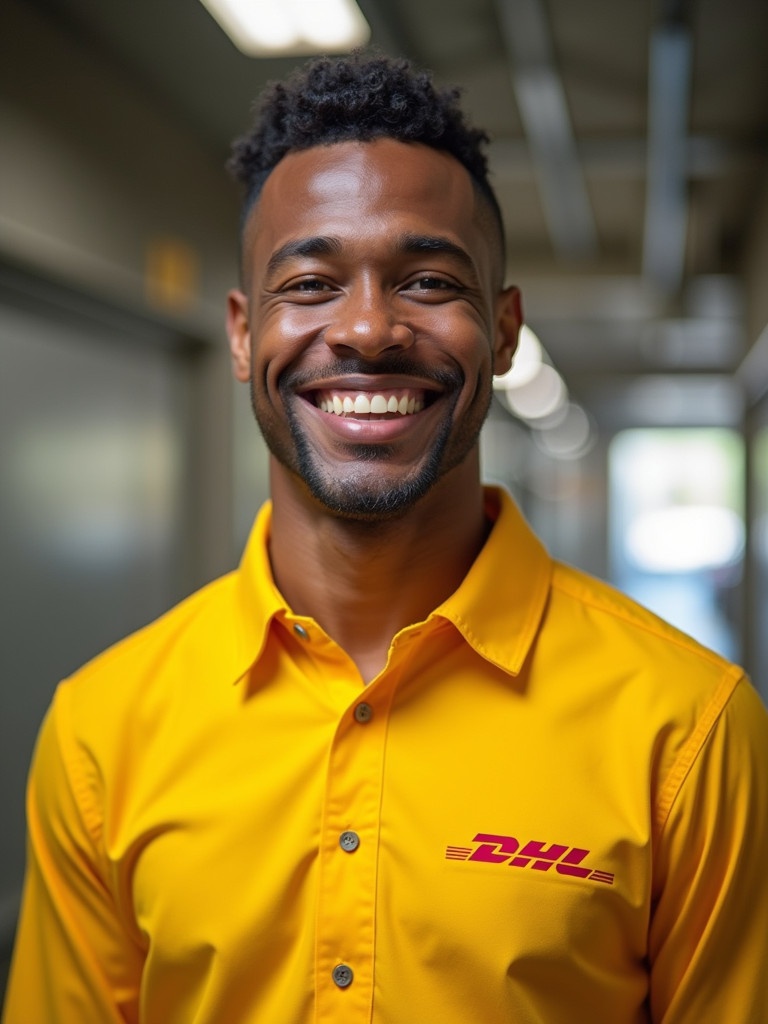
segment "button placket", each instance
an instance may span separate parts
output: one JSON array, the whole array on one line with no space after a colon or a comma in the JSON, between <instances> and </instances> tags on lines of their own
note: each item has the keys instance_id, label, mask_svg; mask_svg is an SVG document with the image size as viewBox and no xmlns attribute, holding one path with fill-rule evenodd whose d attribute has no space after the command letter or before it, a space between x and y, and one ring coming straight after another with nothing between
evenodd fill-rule
<instances>
[{"instance_id":1,"label":"button placket","mask_svg":"<svg viewBox=\"0 0 768 1024\"><path fill-rule=\"evenodd\" d=\"M317 978L328 978L328 985L318 985L316 999L316 1024L352 1024L367 1017L373 996L373 966L375 934L377 868L383 762L387 730L387 712L392 690L378 685L375 707L371 700L359 700L350 707L339 721L329 757L320 859L316 957ZM355 979L342 994L334 973L336 967L347 968ZM351 820L356 828L348 828Z\"/></svg>"}]
</instances>

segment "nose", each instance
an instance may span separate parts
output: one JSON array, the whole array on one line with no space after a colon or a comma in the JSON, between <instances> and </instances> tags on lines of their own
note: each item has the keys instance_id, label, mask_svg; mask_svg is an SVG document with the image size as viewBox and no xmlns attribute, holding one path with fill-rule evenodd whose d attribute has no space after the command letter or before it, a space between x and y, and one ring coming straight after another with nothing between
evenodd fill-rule
<instances>
[{"instance_id":1,"label":"nose","mask_svg":"<svg viewBox=\"0 0 768 1024\"><path fill-rule=\"evenodd\" d=\"M404 350L414 343L413 331L397 317L391 301L382 287L362 286L351 290L334 304L333 317L326 330L324 337L327 345L340 354L353 354L367 358L376 358L388 351Z\"/></svg>"}]
</instances>

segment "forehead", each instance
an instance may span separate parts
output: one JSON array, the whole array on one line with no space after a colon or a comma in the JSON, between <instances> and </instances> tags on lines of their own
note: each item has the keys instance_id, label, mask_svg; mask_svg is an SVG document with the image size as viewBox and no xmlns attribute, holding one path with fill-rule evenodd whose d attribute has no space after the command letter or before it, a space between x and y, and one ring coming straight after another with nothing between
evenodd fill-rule
<instances>
[{"instance_id":1,"label":"forehead","mask_svg":"<svg viewBox=\"0 0 768 1024\"><path fill-rule=\"evenodd\" d=\"M272 171L248 220L244 234L244 258L256 273L274 251L289 240L318 235L334 236L360 252L386 243L386 238L405 232L443 235L469 250L481 273L490 272L492 259L487 212L467 170L450 155L423 145L384 139L371 142L346 142L290 153Z\"/></svg>"}]
</instances>

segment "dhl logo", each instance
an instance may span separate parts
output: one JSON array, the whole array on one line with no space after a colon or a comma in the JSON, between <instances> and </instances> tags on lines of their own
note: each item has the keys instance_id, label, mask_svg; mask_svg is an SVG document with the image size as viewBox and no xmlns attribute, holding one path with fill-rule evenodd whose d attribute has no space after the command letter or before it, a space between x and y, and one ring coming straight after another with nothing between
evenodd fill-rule
<instances>
[{"instance_id":1,"label":"dhl logo","mask_svg":"<svg viewBox=\"0 0 768 1024\"><path fill-rule=\"evenodd\" d=\"M611 885L615 882L613 873L591 868L583 863L590 854L589 850L555 843L549 844L538 841L529 841L522 845L515 837L483 833L477 833L473 840L475 847L455 846L447 845L445 859L500 864L521 868L530 868L537 871L550 871L553 867L557 874L596 881Z\"/></svg>"}]
</instances>

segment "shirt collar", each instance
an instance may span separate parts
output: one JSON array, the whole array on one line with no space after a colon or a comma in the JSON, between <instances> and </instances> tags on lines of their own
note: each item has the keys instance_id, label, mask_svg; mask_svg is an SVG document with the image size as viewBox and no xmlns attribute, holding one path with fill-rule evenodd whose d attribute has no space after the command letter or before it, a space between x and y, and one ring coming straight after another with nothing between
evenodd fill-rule
<instances>
[{"instance_id":1,"label":"shirt collar","mask_svg":"<svg viewBox=\"0 0 768 1024\"><path fill-rule=\"evenodd\" d=\"M484 492L486 517L494 524L488 539L460 587L431 614L430 619L440 618L452 622L470 646L481 656L509 673L519 672L536 635L548 598L552 567L550 556L527 524L511 497L500 488L486 487ZM236 601L234 626L236 631L231 678L240 680L261 655L273 620L292 618L292 614L273 580L268 551L272 506L268 501L259 512L248 540L238 572L234 574Z\"/></svg>"},{"instance_id":2,"label":"shirt collar","mask_svg":"<svg viewBox=\"0 0 768 1024\"><path fill-rule=\"evenodd\" d=\"M499 487L485 487L485 514L494 524L487 541L461 585L433 614L451 621L474 650L484 658L509 673L519 673L538 631L549 595L552 571L552 559L528 525L511 497Z\"/></svg>"},{"instance_id":3,"label":"shirt collar","mask_svg":"<svg viewBox=\"0 0 768 1024\"><path fill-rule=\"evenodd\" d=\"M236 682L242 678L253 664L259 659L265 646L269 630L274 619L284 618L289 614L289 610L273 579L268 550L272 513L272 504L269 500L260 509L253 526L238 570L235 574L235 611L237 638Z\"/></svg>"}]
</instances>

